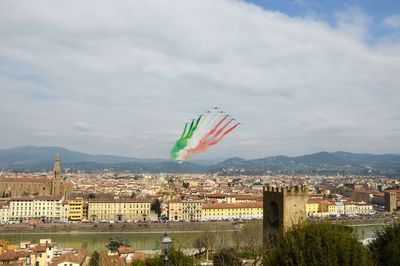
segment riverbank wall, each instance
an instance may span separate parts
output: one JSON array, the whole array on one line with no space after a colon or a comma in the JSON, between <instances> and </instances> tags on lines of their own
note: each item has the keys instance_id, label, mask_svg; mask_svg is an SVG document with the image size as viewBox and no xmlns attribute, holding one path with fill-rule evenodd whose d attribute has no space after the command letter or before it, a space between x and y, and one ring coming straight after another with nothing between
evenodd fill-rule
<instances>
[{"instance_id":1,"label":"riverbank wall","mask_svg":"<svg viewBox=\"0 0 400 266\"><path fill-rule=\"evenodd\" d=\"M87 233L94 232L138 232L136 233L145 232L179 232L202 231L231 231L240 229L242 225L234 222L225 221L223 222L180 222L158 223L116 223L112 224L104 223L93 223L49 224L37 224L33 225L25 224L18 224L0 225L0 233L54 233L77 232L83 232Z\"/></svg>"},{"instance_id":2,"label":"riverbank wall","mask_svg":"<svg viewBox=\"0 0 400 266\"><path fill-rule=\"evenodd\" d=\"M158 233L167 231L168 232L188 232L217 231L231 231L240 230L247 222L220 221L216 222L212 222L178 222L156 223L115 223L111 224L107 223L61 223L37 224L33 225L27 224L12 224L0 225L0 233L57 233L80 232L86 233L97 232L109 233L110 232L122 232L147 233L151 232ZM370 217L366 218L341 219L328 219L333 223L351 226L380 225L386 224L400 220L398 217ZM262 221L257 221L261 226ZM321 219L313 219L317 221Z\"/></svg>"}]
</instances>

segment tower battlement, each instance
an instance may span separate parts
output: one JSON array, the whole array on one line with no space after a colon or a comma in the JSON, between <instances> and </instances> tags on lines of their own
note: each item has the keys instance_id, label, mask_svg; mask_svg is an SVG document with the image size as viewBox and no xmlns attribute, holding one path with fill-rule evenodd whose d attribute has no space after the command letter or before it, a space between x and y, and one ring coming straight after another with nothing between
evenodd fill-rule
<instances>
[{"instance_id":1,"label":"tower battlement","mask_svg":"<svg viewBox=\"0 0 400 266\"><path fill-rule=\"evenodd\" d=\"M293 195L299 196L300 195L308 195L308 191L306 187L304 186L299 186L287 187L289 186L284 187L280 187L264 186L263 190L264 192L277 193L281 193L288 196Z\"/></svg>"}]
</instances>

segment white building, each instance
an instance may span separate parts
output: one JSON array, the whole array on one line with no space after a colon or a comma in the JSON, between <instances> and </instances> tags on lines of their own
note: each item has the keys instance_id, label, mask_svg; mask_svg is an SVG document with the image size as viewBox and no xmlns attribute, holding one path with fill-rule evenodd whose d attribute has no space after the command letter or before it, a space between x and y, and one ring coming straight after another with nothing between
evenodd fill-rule
<instances>
[{"instance_id":1,"label":"white building","mask_svg":"<svg viewBox=\"0 0 400 266\"><path fill-rule=\"evenodd\" d=\"M30 197L12 198L9 202L9 221L35 220L40 220L49 221L60 220L61 214L61 197L47 196L38 196L36 197Z\"/></svg>"}]
</instances>

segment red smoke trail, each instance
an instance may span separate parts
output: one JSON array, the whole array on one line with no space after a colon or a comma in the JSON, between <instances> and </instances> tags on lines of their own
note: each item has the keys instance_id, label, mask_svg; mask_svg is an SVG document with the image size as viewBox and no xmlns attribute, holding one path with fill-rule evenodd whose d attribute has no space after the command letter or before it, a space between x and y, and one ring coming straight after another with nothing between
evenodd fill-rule
<instances>
[{"instance_id":1,"label":"red smoke trail","mask_svg":"<svg viewBox=\"0 0 400 266\"><path fill-rule=\"evenodd\" d=\"M212 136L212 139L214 139L220 135L221 133L233 120L232 119L229 121L220 129Z\"/></svg>"},{"instance_id":2,"label":"red smoke trail","mask_svg":"<svg viewBox=\"0 0 400 266\"><path fill-rule=\"evenodd\" d=\"M218 128L225 120L228 116L229 115L225 115L225 117L219 121L213 129L205 136L200 140L203 140L204 138L204 140L211 136Z\"/></svg>"},{"instance_id":3,"label":"red smoke trail","mask_svg":"<svg viewBox=\"0 0 400 266\"><path fill-rule=\"evenodd\" d=\"M201 151L205 151L205 149L204 149L207 145L208 142L212 140L209 140L209 137L212 136L219 127L226 119L228 116L229 115L225 115L225 117L220 120L215 126L207 135L200 139L199 144L195 147L191 149L188 150L188 153L196 153Z\"/></svg>"},{"instance_id":4,"label":"red smoke trail","mask_svg":"<svg viewBox=\"0 0 400 266\"><path fill-rule=\"evenodd\" d=\"M238 123L236 124L224 132L221 136L216 139L207 140L205 137L201 139L199 143L195 148L191 149L190 148L184 156L185 158L186 159L190 158L190 155L194 153L203 152L204 152L211 146L215 145L219 142L228 134L236 128L240 123ZM231 122L229 122L222 128L224 128ZM221 132L217 132L218 134Z\"/></svg>"},{"instance_id":5,"label":"red smoke trail","mask_svg":"<svg viewBox=\"0 0 400 266\"><path fill-rule=\"evenodd\" d=\"M222 134L220 137L213 141L209 142L207 148L211 146L215 145L219 142L228 134L236 128L240 123L237 123L237 124L233 126Z\"/></svg>"}]
</instances>

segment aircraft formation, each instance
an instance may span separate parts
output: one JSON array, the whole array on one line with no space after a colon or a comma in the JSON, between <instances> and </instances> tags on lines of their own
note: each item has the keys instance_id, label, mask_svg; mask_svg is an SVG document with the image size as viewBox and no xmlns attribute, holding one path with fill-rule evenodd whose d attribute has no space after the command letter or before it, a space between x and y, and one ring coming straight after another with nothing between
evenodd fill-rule
<instances>
[{"instance_id":1,"label":"aircraft formation","mask_svg":"<svg viewBox=\"0 0 400 266\"><path fill-rule=\"evenodd\" d=\"M222 139L241 124L235 121L237 120L222 110L218 107L214 107L205 113L200 115L196 118L192 119L190 122L186 123L183 131L180 137L175 144L171 151L171 159L178 161L182 161L190 159L193 154L201 152L206 152L210 147L218 144Z\"/></svg>"}]
</instances>

